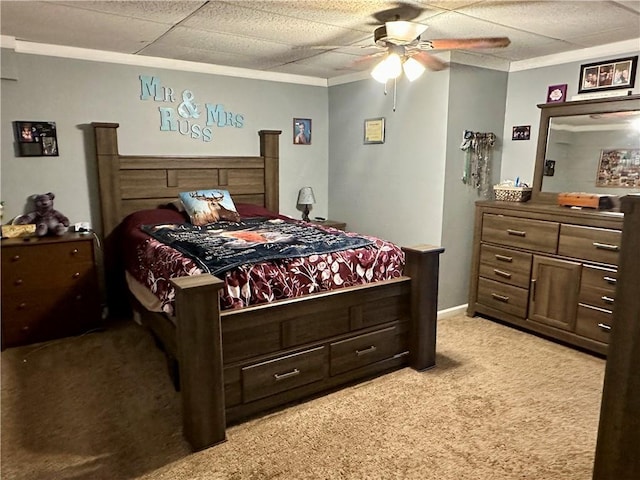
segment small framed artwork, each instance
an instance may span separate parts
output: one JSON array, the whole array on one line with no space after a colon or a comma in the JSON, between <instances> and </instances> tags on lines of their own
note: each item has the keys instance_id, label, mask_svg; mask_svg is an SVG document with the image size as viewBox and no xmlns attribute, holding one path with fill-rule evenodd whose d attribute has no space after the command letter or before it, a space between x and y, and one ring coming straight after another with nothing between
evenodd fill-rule
<instances>
[{"instance_id":1,"label":"small framed artwork","mask_svg":"<svg viewBox=\"0 0 640 480\"><path fill-rule=\"evenodd\" d=\"M385 139L385 117L378 117L380 118L365 119L364 124L364 144L380 144L384 143Z\"/></svg>"},{"instance_id":2,"label":"small framed artwork","mask_svg":"<svg viewBox=\"0 0 640 480\"><path fill-rule=\"evenodd\" d=\"M293 143L299 145L311 145L311 119L295 118L293 120Z\"/></svg>"},{"instance_id":3,"label":"small framed artwork","mask_svg":"<svg viewBox=\"0 0 640 480\"><path fill-rule=\"evenodd\" d=\"M564 102L566 98L567 84L561 84L559 85L553 85L548 87L547 99L547 103L555 103Z\"/></svg>"},{"instance_id":4,"label":"small framed artwork","mask_svg":"<svg viewBox=\"0 0 640 480\"><path fill-rule=\"evenodd\" d=\"M556 162L553 160L548 160L548 158L545 162L543 171L543 175L546 176L554 176L555 170L555 166Z\"/></svg>"},{"instance_id":5,"label":"small framed artwork","mask_svg":"<svg viewBox=\"0 0 640 480\"><path fill-rule=\"evenodd\" d=\"M56 126L56 122L26 121L15 121L14 124L17 147L17 155L26 157L29 156L59 156L58 149Z\"/></svg>"},{"instance_id":6,"label":"small framed artwork","mask_svg":"<svg viewBox=\"0 0 640 480\"><path fill-rule=\"evenodd\" d=\"M530 125L525 125L521 126L516 126L512 127L512 140L530 140Z\"/></svg>"},{"instance_id":7,"label":"small framed artwork","mask_svg":"<svg viewBox=\"0 0 640 480\"><path fill-rule=\"evenodd\" d=\"M636 74L638 60L638 56L634 56L609 61L586 64L581 66L578 93L583 93L606 90L633 88Z\"/></svg>"}]
</instances>

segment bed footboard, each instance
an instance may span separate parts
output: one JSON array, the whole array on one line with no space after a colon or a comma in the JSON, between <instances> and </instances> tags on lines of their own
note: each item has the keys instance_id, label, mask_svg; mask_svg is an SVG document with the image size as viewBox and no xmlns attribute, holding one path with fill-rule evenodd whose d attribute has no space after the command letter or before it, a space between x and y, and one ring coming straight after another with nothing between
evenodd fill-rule
<instances>
[{"instance_id":1,"label":"bed footboard","mask_svg":"<svg viewBox=\"0 0 640 480\"><path fill-rule=\"evenodd\" d=\"M194 450L200 450L224 441L226 425L278 406L309 397L407 365L417 370L424 370L435 366L436 327L439 255L445 249L424 245L404 249L406 256L405 276L397 279L341 289L237 310L220 312L218 294L224 282L210 275L177 278L172 281L176 289L176 338L183 412L183 433Z\"/></svg>"}]
</instances>

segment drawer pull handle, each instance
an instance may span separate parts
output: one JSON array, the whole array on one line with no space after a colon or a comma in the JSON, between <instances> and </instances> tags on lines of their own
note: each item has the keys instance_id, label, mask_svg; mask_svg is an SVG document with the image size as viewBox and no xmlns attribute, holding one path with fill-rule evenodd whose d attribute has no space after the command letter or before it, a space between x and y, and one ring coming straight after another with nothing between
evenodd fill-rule
<instances>
[{"instance_id":1,"label":"drawer pull handle","mask_svg":"<svg viewBox=\"0 0 640 480\"><path fill-rule=\"evenodd\" d=\"M13 283L17 286L19 286L23 284L23 280L22 279L18 279Z\"/></svg>"},{"instance_id":2,"label":"drawer pull handle","mask_svg":"<svg viewBox=\"0 0 640 480\"><path fill-rule=\"evenodd\" d=\"M73 274L72 277L74 279L78 279L80 277L80 273L78 272L77 272Z\"/></svg>"},{"instance_id":3,"label":"drawer pull handle","mask_svg":"<svg viewBox=\"0 0 640 480\"><path fill-rule=\"evenodd\" d=\"M509 297L508 296L500 295L501 294L491 293L492 297L497 300L505 303L509 301Z\"/></svg>"},{"instance_id":4,"label":"drawer pull handle","mask_svg":"<svg viewBox=\"0 0 640 480\"><path fill-rule=\"evenodd\" d=\"M507 229L507 233L510 235L521 237L525 237L526 236L526 232L524 231L513 230L511 229Z\"/></svg>"},{"instance_id":5,"label":"drawer pull handle","mask_svg":"<svg viewBox=\"0 0 640 480\"><path fill-rule=\"evenodd\" d=\"M593 242L593 246L594 245L596 249L599 249L611 251L619 251L620 247L616 245L606 244L601 243L597 242Z\"/></svg>"},{"instance_id":6,"label":"drawer pull handle","mask_svg":"<svg viewBox=\"0 0 640 480\"><path fill-rule=\"evenodd\" d=\"M611 330L611 326L603 323L598 323L597 327L598 326L601 329L606 331L610 331Z\"/></svg>"},{"instance_id":7,"label":"drawer pull handle","mask_svg":"<svg viewBox=\"0 0 640 480\"><path fill-rule=\"evenodd\" d=\"M531 301L534 302L535 302L536 292L536 279L532 279L531 282Z\"/></svg>"},{"instance_id":8,"label":"drawer pull handle","mask_svg":"<svg viewBox=\"0 0 640 480\"><path fill-rule=\"evenodd\" d=\"M19 304L18 307L19 310L23 310L27 307L27 303L25 302L23 302Z\"/></svg>"},{"instance_id":9,"label":"drawer pull handle","mask_svg":"<svg viewBox=\"0 0 640 480\"><path fill-rule=\"evenodd\" d=\"M79 253L79 250L76 248L74 248L71 253L73 255L75 255Z\"/></svg>"},{"instance_id":10,"label":"drawer pull handle","mask_svg":"<svg viewBox=\"0 0 640 480\"><path fill-rule=\"evenodd\" d=\"M617 283L617 279L612 277L606 276L603 277L603 278L607 283L615 285Z\"/></svg>"},{"instance_id":11,"label":"drawer pull handle","mask_svg":"<svg viewBox=\"0 0 640 480\"><path fill-rule=\"evenodd\" d=\"M285 379L293 377L299 375L301 372L297 368L289 372L280 374L274 374L274 377L276 381L285 380Z\"/></svg>"},{"instance_id":12,"label":"drawer pull handle","mask_svg":"<svg viewBox=\"0 0 640 480\"><path fill-rule=\"evenodd\" d=\"M13 256L11 260L14 262L19 261L21 259L20 255L16 255L14 256Z\"/></svg>"},{"instance_id":13,"label":"drawer pull handle","mask_svg":"<svg viewBox=\"0 0 640 480\"><path fill-rule=\"evenodd\" d=\"M26 326L21 327L21 331L27 333L25 332L29 332L30 328L29 325L24 325Z\"/></svg>"},{"instance_id":14,"label":"drawer pull handle","mask_svg":"<svg viewBox=\"0 0 640 480\"><path fill-rule=\"evenodd\" d=\"M494 273L499 276L509 279L511 278L512 274L498 269L494 269Z\"/></svg>"},{"instance_id":15,"label":"drawer pull handle","mask_svg":"<svg viewBox=\"0 0 640 480\"><path fill-rule=\"evenodd\" d=\"M609 297L605 295L601 297L602 301L608 304L613 304L614 302L614 298Z\"/></svg>"},{"instance_id":16,"label":"drawer pull handle","mask_svg":"<svg viewBox=\"0 0 640 480\"><path fill-rule=\"evenodd\" d=\"M495 254L495 258L500 261L508 262L512 262L513 261L513 257L505 256L506 255Z\"/></svg>"},{"instance_id":17,"label":"drawer pull handle","mask_svg":"<svg viewBox=\"0 0 640 480\"><path fill-rule=\"evenodd\" d=\"M356 355L359 356L360 356L375 352L377 349L377 347L373 345L363 350L356 350Z\"/></svg>"}]
</instances>

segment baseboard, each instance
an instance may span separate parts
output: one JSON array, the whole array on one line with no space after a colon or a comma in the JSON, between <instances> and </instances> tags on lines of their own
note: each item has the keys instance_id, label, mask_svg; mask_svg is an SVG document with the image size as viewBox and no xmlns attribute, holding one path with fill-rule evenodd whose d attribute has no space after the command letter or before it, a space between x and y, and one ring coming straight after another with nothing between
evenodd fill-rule
<instances>
[{"instance_id":1,"label":"baseboard","mask_svg":"<svg viewBox=\"0 0 640 480\"><path fill-rule=\"evenodd\" d=\"M437 314L437 319L440 320L460 315L465 313L467 308L468 304L461 305L438 311Z\"/></svg>"}]
</instances>

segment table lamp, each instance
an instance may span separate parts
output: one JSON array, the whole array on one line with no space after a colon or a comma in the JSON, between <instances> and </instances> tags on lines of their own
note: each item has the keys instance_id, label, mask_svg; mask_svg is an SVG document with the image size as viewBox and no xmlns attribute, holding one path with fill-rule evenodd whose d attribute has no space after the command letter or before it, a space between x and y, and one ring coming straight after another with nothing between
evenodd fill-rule
<instances>
[{"instance_id":1,"label":"table lamp","mask_svg":"<svg viewBox=\"0 0 640 480\"><path fill-rule=\"evenodd\" d=\"M312 188L310 187L304 187L300 189L297 201L297 205L303 205L304 207L302 219L305 221L309 221L310 205L314 204L315 200Z\"/></svg>"}]
</instances>

